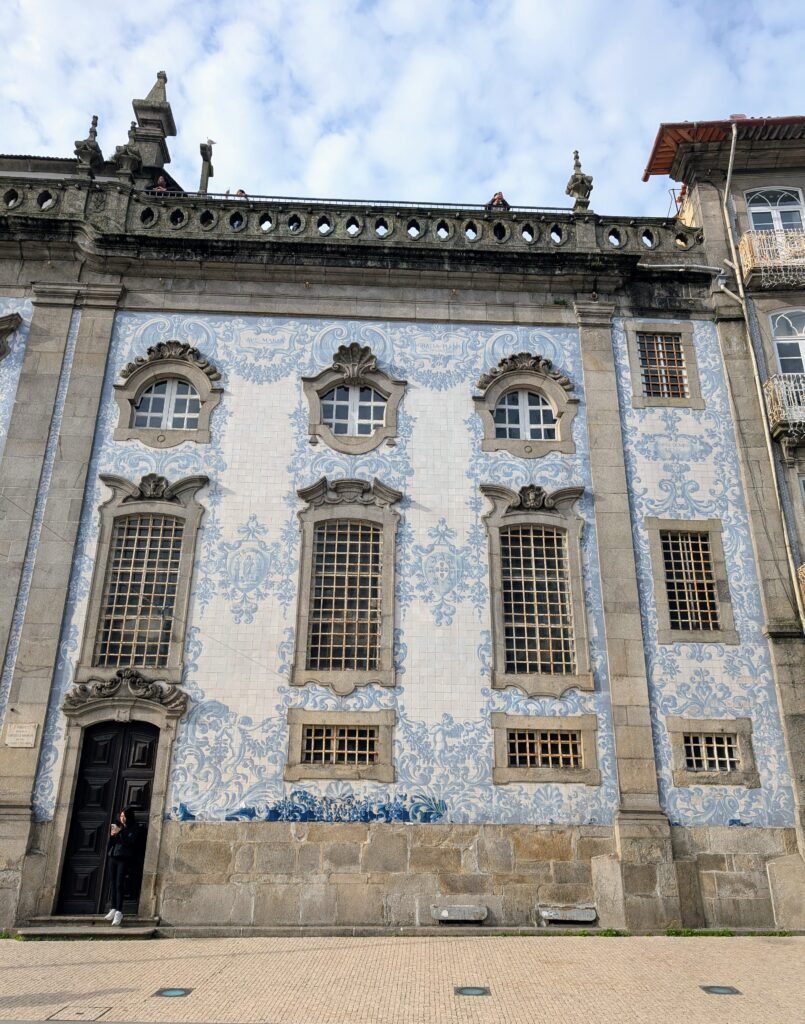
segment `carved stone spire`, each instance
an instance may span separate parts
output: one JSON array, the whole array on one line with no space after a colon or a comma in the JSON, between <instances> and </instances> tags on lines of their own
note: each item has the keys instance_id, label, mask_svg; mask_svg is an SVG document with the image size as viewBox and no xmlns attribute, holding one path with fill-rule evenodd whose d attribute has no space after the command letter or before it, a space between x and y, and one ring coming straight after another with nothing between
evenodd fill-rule
<instances>
[{"instance_id":1,"label":"carved stone spire","mask_svg":"<svg viewBox=\"0 0 805 1024\"><path fill-rule=\"evenodd\" d=\"M136 147L142 162L142 173L137 175L138 184L148 188L153 184L161 169L171 161L165 138L177 135L176 127L170 105L166 96L167 74L163 71L158 71L155 83L145 99L134 99L133 105L136 121L136 126L129 144Z\"/></svg>"},{"instance_id":2,"label":"carved stone spire","mask_svg":"<svg viewBox=\"0 0 805 1024\"><path fill-rule=\"evenodd\" d=\"M566 194L574 199L574 211L583 211L589 208L589 199L593 186L593 176L583 173L578 151L574 151L574 164L573 171L566 188Z\"/></svg>"},{"instance_id":3,"label":"carved stone spire","mask_svg":"<svg viewBox=\"0 0 805 1024\"><path fill-rule=\"evenodd\" d=\"M77 172L92 177L102 168L104 161L103 155L97 140L98 115L93 115L87 138L82 140L76 140L74 152L78 159Z\"/></svg>"}]
</instances>

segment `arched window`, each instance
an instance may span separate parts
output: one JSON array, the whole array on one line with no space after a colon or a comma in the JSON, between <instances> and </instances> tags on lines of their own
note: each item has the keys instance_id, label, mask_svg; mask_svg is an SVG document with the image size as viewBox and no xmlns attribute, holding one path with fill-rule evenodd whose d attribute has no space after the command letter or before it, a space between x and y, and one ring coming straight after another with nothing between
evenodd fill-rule
<instances>
[{"instance_id":1,"label":"arched window","mask_svg":"<svg viewBox=\"0 0 805 1024\"><path fill-rule=\"evenodd\" d=\"M384 440L393 445L397 432L397 410L407 382L392 378L377 366L377 360L369 347L353 343L339 347L334 356L332 365L315 376L301 378L309 405L309 432L313 445L320 439L335 450L348 454L363 454L376 449Z\"/></svg>"},{"instance_id":2,"label":"arched window","mask_svg":"<svg viewBox=\"0 0 805 1024\"><path fill-rule=\"evenodd\" d=\"M321 396L321 422L331 430L334 435L361 437L371 436L376 430L384 425L387 401L386 397L370 386L342 385L331 389Z\"/></svg>"},{"instance_id":3,"label":"arched window","mask_svg":"<svg viewBox=\"0 0 805 1024\"><path fill-rule=\"evenodd\" d=\"M167 448L185 442L210 443L210 416L222 397L221 375L214 365L198 350L186 343L174 339L149 347L145 356L137 358L122 368L119 381L114 385L115 399L119 408L119 421L114 433L114 440L137 440L150 447Z\"/></svg>"},{"instance_id":4,"label":"arched window","mask_svg":"<svg viewBox=\"0 0 805 1024\"><path fill-rule=\"evenodd\" d=\"M556 439L556 419L552 406L544 396L534 391L522 389L506 393L497 402L494 412L495 438L520 440L524 439L546 441Z\"/></svg>"},{"instance_id":5,"label":"arched window","mask_svg":"<svg viewBox=\"0 0 805 1024\"><path fill-rule=\"evenodd\" d=\"M482 422L483 432L481 447L483 451L504 451L521 458L537 458L554 451L570 454L576 452L572 434L572 422L578 408L578 399L573 395L574 385L563 372L553 367L551 361L535 353L521 352L501 359L496 367L486 370L478 380L477 387L481 394L472 398Z\"/></svg>"},{"instance_id":6,"label":"arched window","mask_svg":"<svg viewBox=\"0 0 805 1024\"><path fill-rule=\"evenodd\" d=\"M775 314L771 318L772 330L775 342L777 356L781 373L786 374L800 374L805 373L805 309Z\"/></svg>"},{"instance_id":7,"label":"arched window","mask_svg":"<svg viewBox=\"0 0 805 1024\"><path fill-rule=\"evenodd\" d=\"M779 231L802 230L802 198L800 190L795 188L768 188L746 192L746 199L753 230L760 231Z\"/></svg>"},{"instance_id":8,"label":"arched window","mask_svg":"<svg viewBox=\"0 0 805 1024\"><path fill-rule=\"evenodd\" d=\"M150 384L139 396L133 410L132 427L168 429L193 430L198 428L201 404L199 394L193 385L183 379L169 378Z\"/></svg>"}]
</instances>

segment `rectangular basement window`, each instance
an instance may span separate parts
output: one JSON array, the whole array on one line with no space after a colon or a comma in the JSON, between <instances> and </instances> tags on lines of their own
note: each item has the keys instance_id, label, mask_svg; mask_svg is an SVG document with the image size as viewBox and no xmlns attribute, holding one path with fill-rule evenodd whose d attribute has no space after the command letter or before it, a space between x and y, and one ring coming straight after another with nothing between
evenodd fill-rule
<instances>
[{"instance_id":1,"label":"rectangular basement window","mask_svg":"<svg viewBox=\"0 0 805 1024\"><path fill-rule=\"evenodd\" d=\"M735 734L683 733L685 756L685 765L688 771L719 771L726 772L739 770L739 762L737 747L737 738Z\"/></svg>"},{"instance_id":2,"label":"rectangular basement window","mask_svg":"<svg viewBox=\"0 0 805 1024\"><path fill-rule=\"evenodd\" d=\"M584 767L580 732L562 731L508 730L508 763L510 768L567 768L576 769Z\"/></svg>"},{"instance_id":3,"label":"rectangular basement window","mask_svg":"<svg viewBox=\"0 0 805 1024\"><path fill-rule=\"evenodd\" d=\"M303 729L303 740L302 763L308 764L359 765L368 765L375 764L377 760L377 729L373 727L341 727L309 725Z\"/></svg>"}]
</instances>

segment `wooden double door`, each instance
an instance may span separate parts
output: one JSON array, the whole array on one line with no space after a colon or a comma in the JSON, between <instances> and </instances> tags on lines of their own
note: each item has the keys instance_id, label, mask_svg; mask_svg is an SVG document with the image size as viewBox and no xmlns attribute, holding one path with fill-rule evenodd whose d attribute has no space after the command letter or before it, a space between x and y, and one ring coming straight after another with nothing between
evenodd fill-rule
<instances>
[{"instance_id":1,"label":"wooden double door","mask_svg":"<svg viewBox=\"0 0 805 1024\"><path fill-rule=\"evenodd\" d=\"M144 829L147 822L151 801L159 732L155 726L140 722L103 722L85 730L58 901L58 913L67 915L96 914L105 912L108 906L108 867L107 850L111 824L116 821L122 808L130 806L135 809L140 827ZM141 856L133 865L126 884L124 914L137 913L142 870Z\"/></svg>"}]
</instances>

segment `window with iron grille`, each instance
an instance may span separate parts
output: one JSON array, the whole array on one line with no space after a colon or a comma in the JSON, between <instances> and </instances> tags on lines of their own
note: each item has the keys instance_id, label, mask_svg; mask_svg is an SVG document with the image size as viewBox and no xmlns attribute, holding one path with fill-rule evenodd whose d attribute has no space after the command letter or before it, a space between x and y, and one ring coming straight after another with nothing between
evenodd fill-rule
<instances>
[{"instance_id":1,"label":"window with iron grille","mask_svg":"<svg viewBox=\"0 0 805 1024\"><path fill-rule=\"evenodd\" d=\"M354 520L329 520L315 525L313 544L313 561L308 626L307 668L323 670L372 670L377 668L381 628L381 563L383 531L380 525Z\"/></svg>"},{"instance_id":2,"label":"window with iron grille","mask_svg":"<svg viewBox=\"0 0 805 1024\"><path fill-rule=\"evenodd\" d=\"M670 628L674 630L697 630L716 631L720 629L719 614L719 605L713 568L709 533L705 532L681 531L661 531L660 535L665 575Z\"/></svg>"},{"instance_id":3,"label":"window with iron grille","mask_svg":"<svg viewBox=\"0 0 805 1024\"><path fill-rule=\"evenodd\" d=\"M103 589L100 620L94 648L93 664L97 666L135 665L145 667L163 667L168 663L185 523L177 517L153 514L121 516L115 520Z\"/></svg>"},{"instance_id":4,"label":"window with iron grille","mask_svg":"<svg viewBox=\"0 0 805 1024\"><path fill-rule=\"evenodd\" d=\"M514 768L583 768L581 736L579 732L562 730L558 731L519 730L507 731L508 747L508 766Z\"/></svg>"},{"instance_id":5,"label":"window with iron grille","mask_svg":"<svg viewBox=\"0 0 805 1024\"><path fill-rule=\"evenodd\" d=\"M371 436L385 421L387 399L379 392L369 386L337 386L321 396L321 422L331 430L334 435L359 436Z\"/></svg>"},{"instance_id":6,"label":"window with iron grille","mask_svg":"<svg viewBox=\"0 0 805 1024\"><path fill-rule=\"evenodd\" d=\"M499 399L494 411L495 437L501 439L552 440L556 438L556 420L550 403L541 395L535 392L524 390L515 390L507 393Z\"/></svg>"},{"instance_id":7,"label":"window with iron grille","mask_svg":"<svg viewBox=\"0 0 805 1024\"><path fill-rule=\"evenodd\" d=\"M309 725L303 728L303 745L301 761L303 764L336 765L374 765L377 760L377 729L373 727L350 727Z\"/></svg>"},{"instance_id":8,"label":"window with iron grille","mask_svg":"<svg viewBox=\"0 0 805 1024\"><path fill-rule=\"evenodd\" d=\"M134 408L132 427L189 430L198 429L201 404L199 395L193 385L181 379L172 378L153 383L142 392Z\"/></svg>"},{"instance_id":9,"label":"window with iron grille","mask_svg":"<svg viewBox=\"0 0 805 1024\"><path fill-rule=\"evenodd\" d=\"M575 654L566 531L542 525L509 527L500 530L501 572L506 673L566 674L575 672Z\"/></svg>"},{"instance_id":10,"label":"window with iron grille","mask_svg":"<svg viewBox=\"0 0 805 1024\"><path fill-rule=\"evenodd\" d=\"M689 396L687 373L681 336L677 334L653 333L637 333L637 340L643 396L655 398L685 398Z\"/></svg>"},{"instance_id":11,"label":"window with iron grille","mask_svg":"<svg viewBox=\"0 0 805 1024\"><path fill-rule=\"evenodd\" d=\"M714 771L731 772L739 769L739 759L737 750L736 735L716 733L683 733L685 768L690 771Z\"/></svg>"}]
</instances>

